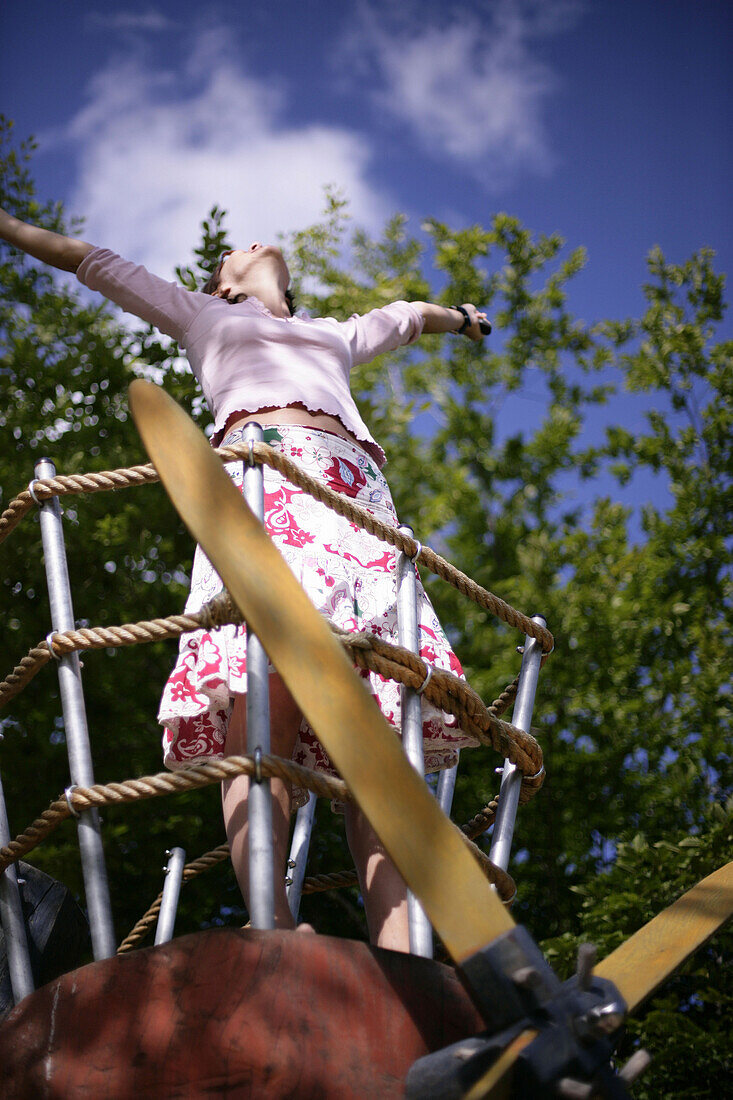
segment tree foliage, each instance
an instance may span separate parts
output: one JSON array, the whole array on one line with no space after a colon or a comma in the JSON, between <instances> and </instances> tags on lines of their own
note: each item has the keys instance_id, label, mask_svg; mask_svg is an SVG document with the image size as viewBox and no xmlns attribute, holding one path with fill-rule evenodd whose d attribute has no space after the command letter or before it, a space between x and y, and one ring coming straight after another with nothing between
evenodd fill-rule
<instances>
[{"instance_id":1,"label":"tree foliage","mask_svg":"<svg viewBox=\"0 0 733 1100\"><path fill-rule=\"evenodd\" d=\"M535 718L549 774L541 793L519 813L512 869L520 887L515 911L563 971L571 970L578 941L593 938L601 956L728 856L731 833L730 771L732 346L719 335L725 309L723 281L705 248L680 266L651 251L642 317L581 322L569 310L570 283L586 263L583 249L568 251L560 237L535 235L507 214L461 230L430 219L416 238L396 215L377 240L351 226L344 198L330 192L322 220L284 241L300 302L314 312L344 317L399 298L485 303L495 330L483 346L434 336L357 369L354 390L363 414L389 455L388 475L401 518L469 575L522 610L545 614L557 646L542 675ZM28 482L39 455L49 453L62 473L110 468L145 460L126 407L126 383L138 373L159 379L205 426L209 416L176 347L152 331L126 328L112 310L3 245L0 255L0 412L5 441L0 460L3 505ZM75 613L84 623L111 624L169 614L182 605L193 547L160 489L146 489L68 499L65 516ZM722 933L658 994L630 1029L628 1045L642 1041L659 1055L638 1095L706 1096L728 1071L724 1021L729 1002L719 961L729 941ZM84 679L98 782L159 771L156 701L174 655L171 643L86 655ZM162 851L174 843L196 856L224 839L215 790L105 813L104 834L120 936L128 930L159 890ZM50 667L6 710L1 760L12 825L19 831L68 782L57 686ZM50 629L37 523L28 520L3 546L4 666L7 670ZM517 673L516 636L441 583L428 582L436 606L475 688L489 701ZM185 888L177 928L181 931L243 919L232 872L223 868ZM13 147L5 130L0 204L28 220L63 230L62 208L37 201L27 166L30 146ZM453 816L464 821L496 793L495 758L479 750L463 755ZM354 891L306 898L303 914L322 931L357 937L365 935L359 896ZM225 212L214 206L190 261L177 271L184 286L198 286L227 241ZM74 838L68 826L32 854L35 862L82 892ZM335 870L347 860L339 822L322 806L311 854L312 870Z\"/></svg>"}]
</instances>

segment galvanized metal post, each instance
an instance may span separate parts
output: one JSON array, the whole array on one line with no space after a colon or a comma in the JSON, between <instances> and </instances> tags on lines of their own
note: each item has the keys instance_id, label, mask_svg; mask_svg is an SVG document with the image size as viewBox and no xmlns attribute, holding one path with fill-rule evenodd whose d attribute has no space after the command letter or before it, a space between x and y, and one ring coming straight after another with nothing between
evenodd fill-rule
<instances>
[{"instance_id":1,"label":"galvanized metal post","mask_svg":"<svg viewBox=\"0 0 733 1100\"><path fill-rule=\"evenodd\" d=\"M490 859L503 870L507 871L522 779L521 772L508 760L504 761L497 814L493 828ZM542 655L540 643L526 635L517 694L511 723L526 732L530 730L533 709ZM532 621L543 627L547 624L542 615L532 616Z\"/></svg>"},{"instance_id":2,"label":"galvanized metal post","mask_svg":"<svg viewBox=\"0 0 733 1100\"><path fill-rule=\"evenodd\" d=\"M446 816L450 816L454 791L457 777L458 763L450 768L442 770L439 774L436 796L437 801Z\"/></svg>"},{"instance_id":3,"label":"galvanized metal post","mask_svg":"<svg viewBox=\"0 0 733 1100\"><path fill-rule=\"evenodd\" d=\"M252 927L258 929L274 929L274 865L271 792L269 779L256 775L249 785L248 810L249 883L249 908ZM247 627L247 752L257 758L270 752L270 727L268 658L261 642ZM260 520L264 522L264 484L262 467L249 460L244 461L244 496L251 509ZM259 424L250 421L244 428L244 441L252 444L263 441L263 430Z\"/></svg>"},{"instance_id":4,"label":"galvanized metal post","mask_svg":"<svg viewBox=\"0 0 733 1100\"><path fill-rule=\"evenodd\" d=\"M165 876L161 906L157 924L154 944L158 945L172 940L186 854L185 850L176 846L165 854L169 857L168 863L164 870Z\"/></svg>"},{"instance_id":5,"label":"galvanized metal post","mask_svg":"<svg viewBox=\"0 0 733 1100\"><path fill-rule=\"evenodd\" d=\"M78 835L94 958L98 960L115 955L116 946L98 810L92 809L80 813L78 820ZM72 784L86 786L95 784L78 653L71 653L58 659L58 672L67 748ZM57 496L40 503L39 512L53 630L60 632L75 629L75 624L65 549L60 506ZM55 464L45 457L35 465L36 479L55 477Z\"/></svg>"},{"instance_id":6,"label":"galvanized metal post","mask_svg":"<svg viewBox=\"0 0 733 1100\"><path fill-rule=\"evenodd\" d=\"M0 923L3 931L8 959L9 974L14 1002L16 1004L34 990L34 982L30 960L28 941L15 865L9 865L0 876ZM11 839L2 783L0 778L0 847L7 845Z\"/></svg>"},{"instance_id":7,"label":"galvanized metal post","mask_svg":"<svg viewBox=\"0 0 733 1100\"><path fill-rule=\"evenodd\" d=\"M309 792L309 801L298 809L294 827L286 880L286 893L290 910L297 924L299 910L306 867L317 797L313 792Z\"/></svg>"},{"instance_id":8,"label":"galvanized metal post","mask_svg":"<svg viewBox=\"0 0 733 1100\"><path fill-rule=\"evenodd\" d=\"M417 590L415 561L400 551L397 556L397 611L399 644L419 655L419 631L417 609ZM424 778L424 767L422 705L421 695L415 690L401 685L401 725L403 746L408 759L420 776ZM433 941L431 925L421 905L412 892L408 891L408 921L411 953L428 958L433 957ZM412 529L405 525L399 529L412 537Z\"/></svg>"}]
</instances>

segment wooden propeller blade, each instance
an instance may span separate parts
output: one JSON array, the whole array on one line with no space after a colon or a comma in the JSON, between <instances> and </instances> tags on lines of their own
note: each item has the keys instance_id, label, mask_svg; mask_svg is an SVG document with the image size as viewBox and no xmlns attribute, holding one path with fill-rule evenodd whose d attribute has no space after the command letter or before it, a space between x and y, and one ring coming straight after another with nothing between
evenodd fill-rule
<instances>
[{"instance_id":1,"label":"wooden propeller blade","mask_svg":"<svg viewBox=\"0 0 733 1100\"><path fill-rule=\"evenodd\" d=\"M614 982L632 1012L698 948L704 944L733 914L733 861L709 875L645 925L595 967L595 973Z\"/></svg>"},{"instance_id":2,"label":"wooden propeller blade","mask_svg":"<svg viewBox=\"0 0 733 1100\"><path fill-rule=\"evenodd\" d=\"M161 388L138 379L129 386L130 406L143 442L169 496L194 538L199 542L322 743L409 886L423 904L431 922L458 964L515 924L459 836L403 754L400 743L319 614L227 474L205 438L185 412Z\"/></svg>"},{"instance_id":3,"label":"wooden propeller blade","mask_svg":"<svg viewBox=\"0 0 733 1100\"><path fill-rule=\"evenodd\" d=\"M631 1013L647 998L733 915L733 861L708 876L644 926L594 968L594 973L613 982L622 994ZM514 1065L523 1050L538 1034L534 1029L527 1029L515 1038L496 1061L465 1095L464 1100L502 1100L510 1095L511 1081Z\"/></svg>"}]
</instances>

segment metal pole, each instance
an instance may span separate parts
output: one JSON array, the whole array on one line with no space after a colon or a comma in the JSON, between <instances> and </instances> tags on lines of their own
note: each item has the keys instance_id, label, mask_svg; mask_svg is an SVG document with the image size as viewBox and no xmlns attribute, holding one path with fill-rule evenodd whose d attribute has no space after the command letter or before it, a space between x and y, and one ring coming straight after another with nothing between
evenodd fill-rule
<instances>
[{"instance_id":1,"label":"metal pole","mask_svg":"<svg viewBox=\"0 0 733 1100\"><path fill-rule=\"evenodd\" d=\"M493 829L490 858L500 868L507 871L522 779L521 773L509 760L505 760L502 772L497 813ZM530 729L534 702L542 656L542 651L539 642L527 635L525 639L516 700L511 723L527 733ZM547 624L542 615L532 616L532 621L543 627Z\"/></svg>"},{"instance_id":2,"label":"metal pole","mask_svg":"<svg viewBox=\"0 0 733 1100\"><path fill-rule=\"evenodd\" d=\"M165 877L161 907L157 924L154 943L157 945L168 942L172 939L184 868L186 854L185 850L179 847L175 847L171 850L166 852L168 863L164 870Z\"/></svg>"},{"instance_id":3,"label":"metal pole","mask_svg":"<svg viewBox=\"0 0 733 1100\"><path fill-rule=\"evenodd\" d=\"M308 803L298 809L292 839L286 882L286 893L291 913L297 924L299 909L315 810L318 797L310 791Z\"/></svg>"},{"instance_id":4,"label":"metal pole","mask_svg":"<svg viewBox=\"0 0 733 1100\"><path fill-rule=\"evenodd\" d=\"M248 808L249 882L249 913L252 927L258 929L274 929L274 866L271 789L269 779L256 775L249 785ZM259 640L247 627L247 752L257 758L270 752L269 676L267 655ZM244 496L251 509L260 520L264 522L264 484L262 467L245 459L244 472ZM263 430L259 424L251 422L244 427L244 440L252 444L263 441Z\"/></svg>"},{"instance_id":5,"label":"metal pole","mask_svg":"<svg viewBox=\"0 0 733 1100\"><path fill-rule=\"evenodd\" d=\"M419 655L419 632L417 610L417 590L415 562L400 550L397 556L397 611L399 644ZM408 759L420 776L424 777L423 731L422 720L422 700L417 691L401 685L401 725L403 746ZM407 892L410 953L431 959L433 955L433 941L431 925L421 905L412 892ZM413 530L408 526L401 526L399 530L413 537Z\"/></svg>"},{"instance_id":6,"label":"metal pole","mask_svg":"<svg viewBox=\"0 0 733 1100\"><path fill-rule=\"evenodd\" d=\"M34 990L34 982L30 960L28 941L17 876L16 866L11 863L0 876L0 918L6 946L11 987L15 1005ZM0 780L0 847L7 846L11 839L1 779Z\"/></svg>"},{"instance_id":7,"label":"metal pole","mask_svg":"<svg viewBox=\"0 0 733 1100\"><path fill-rule=\"evenodd\" d=\"M91 809L80 813L78 821L78 834L93 950L95 960L113 956L116 948L111 906L98 811ZM71 653L58 659L58 671L66 740L72 784L88 786L95 784L78 653ZM40 503L40 520L53 630L60 632L75 629L75 625L59 501L56 496ZM43 458L35 466L35 478L53 478L57 469L51 459Z\"/></svg>"},{"instance_id":8,"label":"metal pole","mask_svg":"<svg viewBox=\"0 0 733 1100\"><path fill-rule=\"evenodd\" d=\"M436 796L438 803L446 816L450 816L454 791L456 782L458 767L458 762L450 768L442 770L439 775Z\"/></svg>"}]
</instances>

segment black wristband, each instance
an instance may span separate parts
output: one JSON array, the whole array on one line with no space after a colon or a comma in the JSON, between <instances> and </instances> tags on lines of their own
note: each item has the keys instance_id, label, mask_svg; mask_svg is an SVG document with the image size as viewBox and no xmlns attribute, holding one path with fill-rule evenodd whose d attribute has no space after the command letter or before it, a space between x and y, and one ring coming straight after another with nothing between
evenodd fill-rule
<instances>
[{"instance_id":1,"label":"black wristband","mask_svg":"<svg viewBox=\"0 0 733 1100\"><path fill-rule=\"evenodd\" d=\"M471 319L465 307L458 305L453 305L449 308L459 311L463 316L464 320L460 328L456 330L452 330L454 334L461 335L471 324Z\"/></svg>"}]
</instances>

